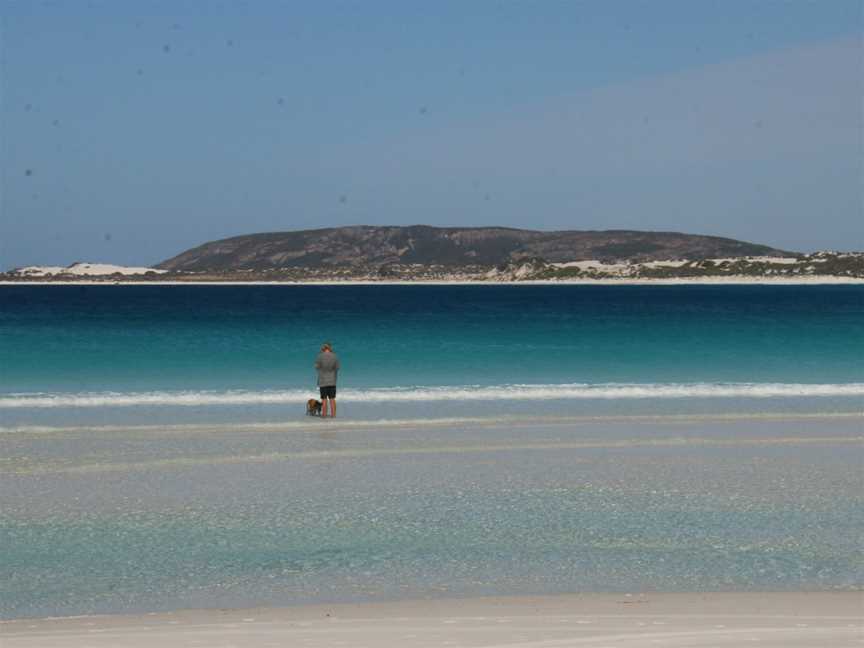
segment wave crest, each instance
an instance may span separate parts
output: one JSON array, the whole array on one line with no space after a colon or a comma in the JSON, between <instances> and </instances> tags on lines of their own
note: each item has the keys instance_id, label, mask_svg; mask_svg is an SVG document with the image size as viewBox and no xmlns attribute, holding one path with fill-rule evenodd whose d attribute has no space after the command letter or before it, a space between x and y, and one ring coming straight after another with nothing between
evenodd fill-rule
<instances>
[{"instance_id":1,"label":"wave crest","mask_svg":"<svg viewBox=\"0 0 864 648\"><path fill-rule=\"evenodd\" d=\"M629 384L614 383L594 384L573 383L569 384L523 384L480 386L460 386L348 389L338 391L340 400L368 403L401 402L537 400L722 398L854 397L864 395L864 383L817 384L795 383L661 383ZM0 395L0 409L23 408L57 408L172 406L268 405L295 404L315 395L313 390L232 391L191 391L36 393Z\"/></svg>"}]
</instances>

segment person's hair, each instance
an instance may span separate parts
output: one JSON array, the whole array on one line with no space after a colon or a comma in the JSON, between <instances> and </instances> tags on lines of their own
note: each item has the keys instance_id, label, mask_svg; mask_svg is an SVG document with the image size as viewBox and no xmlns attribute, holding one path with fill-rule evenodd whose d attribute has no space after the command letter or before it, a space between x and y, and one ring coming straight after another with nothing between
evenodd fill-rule
<instances>
[{"instance_id":1,"label":"person's hair","mask_svg":"<svg viewBox=\"0 0 864 648\"><path fill-rule=\"evenodd\" d=\"M321 349L324 350L328 350L332 351L332 344L329 342L324 342L322 345Z\"/></svg>"}]
</instances>

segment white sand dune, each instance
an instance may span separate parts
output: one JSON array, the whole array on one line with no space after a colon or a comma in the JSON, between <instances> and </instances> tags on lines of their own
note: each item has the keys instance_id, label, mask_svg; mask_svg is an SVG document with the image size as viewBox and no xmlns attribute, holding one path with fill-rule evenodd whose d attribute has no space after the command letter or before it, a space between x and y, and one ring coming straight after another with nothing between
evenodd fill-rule
<instances>
[{"instance_id":1,"label":"white sand dune","mask_svg":"<svg viewBox=\"0 0 864 648\"><path fill-rule=\"evenodd\" d=\"M758 646L762 648L837 648L860 647L864 638L864 592L820 593L754 593L591 595L416 601L389 603L321 605L271 609L188 611L131 616L104 616L12 621L0 625L0 644L5 648L142 648L152 646L164 648L200 646L234 648L293 647L410 648L452 646L467 648L553 648L578 647L607 648L665 647L688 648Z\"/></svg>"},{"instance_id":2,"label":"white sand dune","mask_svg":"<svg viewBox=\"0 0 864 648\"><path fill-rule=\"evenodd\" d=\"M30 266L17 269L15 274L32 277L43 277L59 275L80 276L107 276L117 274L126 276L131 275L142 275L150 272L163 275L166 271L147 267L134 267L95 263L87 263L79 262L66 267L56 266Z\"/></svg>"}]
</instances>

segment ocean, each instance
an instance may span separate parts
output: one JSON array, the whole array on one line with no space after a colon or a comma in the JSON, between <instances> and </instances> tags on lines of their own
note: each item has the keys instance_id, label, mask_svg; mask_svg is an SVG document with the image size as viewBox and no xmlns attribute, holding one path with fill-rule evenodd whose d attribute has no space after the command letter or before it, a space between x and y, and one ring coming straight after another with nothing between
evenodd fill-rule
<instances>
[{"instance_id":1,"label":"ocean","mask_svg":"<svg viewBox=\"0 0 864 648\"><path fill-rule=\"evenodd\" d=\"M313 361L322 341L332 341L343 365L339 385L343 415L352 419L515 414L542 415L829 411L858 411L864 387L864 288L857 286L612 286L5 286L0 289L0 362L3 368L0 397L4 426L68 423L262 421L297 421L307 398L316 394Z\"/></svg>"},{"instance_id":2,"label":"ocean","mask_svg":"<svg viewBox=\"0 0 864 648\"><path fill-rule=\"evenodd\" d=\"M864 583L864 478L861 471L864 392L864 286L516 286L0 286L0 617L15 617L328 601L561 592L856 589ZM323 341L331 341L341 361L336 421L305 417L305 400L316 395L313 359Z\"/></svg>"}]
</instances>

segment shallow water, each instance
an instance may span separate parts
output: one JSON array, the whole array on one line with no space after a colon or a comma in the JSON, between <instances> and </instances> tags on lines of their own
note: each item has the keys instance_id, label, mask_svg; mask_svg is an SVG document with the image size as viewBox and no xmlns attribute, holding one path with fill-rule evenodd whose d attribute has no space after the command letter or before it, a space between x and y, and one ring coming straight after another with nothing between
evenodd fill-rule
<instances>
[{"instance_id":1,"label":"shallow water","mask_svg":"<svg viewBox=\"0 0 864 648\"><path fill-rule=\"evenodd\" d=\"M349 600L594 591L646 591L853 589L864 584L864 486L861 418L717 421L680 419L497 425L353 426L316 421L301 429L124 429L6 434L0 440L4 460L0 477L0 612L9 617Z\"/></svg>"}]
</instances>

